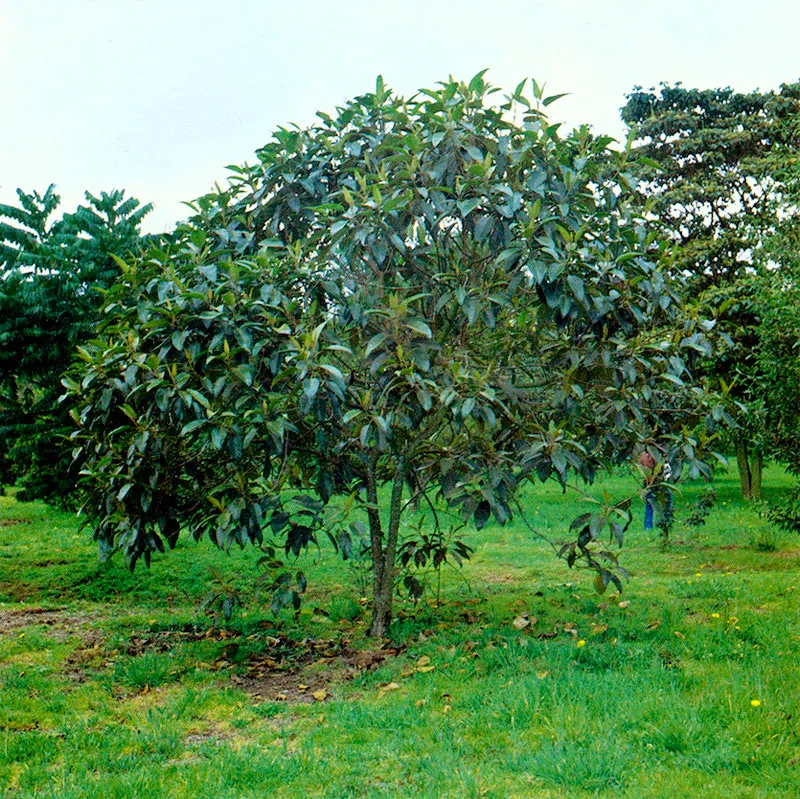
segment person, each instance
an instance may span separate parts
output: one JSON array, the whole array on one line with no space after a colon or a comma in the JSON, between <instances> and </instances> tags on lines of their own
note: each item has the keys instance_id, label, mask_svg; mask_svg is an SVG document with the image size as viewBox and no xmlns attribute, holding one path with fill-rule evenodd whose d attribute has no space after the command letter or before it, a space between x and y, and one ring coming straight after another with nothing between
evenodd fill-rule
<instances>
[{"instance_id":1,"label":"person","mask_svg":"<svg viewBox=\"0 0 800 799\"><path fill-rule=\"evenodd\" d=\"M643 484L645 504L644 527L645 531L652 529L654 522L654 506L653 501L655 498L652 488L655 481L656 462L653 456L646 450L640 454L638 463L643 476Z\"/></svg>"},{"instance_id":2,"label":"person","mask_svg":"<svg viewBox=\"0 0 800 799\"><path fill-rule=\"evenodd\" d=\"M660 505L660 515L666 524L670 524L673 501L672 490L658 485L659 477L665 482L670 480L672 474L670 464L664 461L660 466L651 453L645 450L639 457L639 466L643 476L643 488L645 492L645 504L644 527L646 531L654 528L656 504Z\"/></svg>"}]
</instances>

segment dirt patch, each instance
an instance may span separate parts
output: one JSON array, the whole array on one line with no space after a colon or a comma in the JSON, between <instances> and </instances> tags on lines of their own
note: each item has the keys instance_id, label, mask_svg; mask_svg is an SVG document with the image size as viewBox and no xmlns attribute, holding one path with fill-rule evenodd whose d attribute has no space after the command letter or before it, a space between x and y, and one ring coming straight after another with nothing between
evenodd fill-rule
<instances>
[{"instance_id":1,"label":"dirt patch","mask_svg":"<svg viewBox=\"0 0 800 799\"><path fill-rule=\"evenodd\" d=\"M106 636L100 631L87 628L90 616L69 614L62 608L27 607L14 609L0 610L0 634L12 632L31 626L48 626L48 634L59 642L78 637L80 641L78 648L64 659L62 673L70 680L76 682L84 682L86 678L85 671L86 667L103 661L105 656L102 646Z\"/></svg>"},{"instance_id":2,"label":"dirt patch","mask_svg":"<svg viewBox=\"0 0 800 799\"><path fill-rule=\"evenodd\" d=\"M12 631L29 626L38 625L44 625L61 629L67 627L74 628L78 622L78 617L70 617L59 608L51 608L31 607L16 609L0 610L0 632Z\"/></svg>"},{"instance_id":3,"label":"dirt patch","mask_svg":"<svg viewBox=\"0 0 800 799\"><path fill-rule=\"evenodd\" d=\"M162 630L142 635L131 636L124 650L125 654L132 656L138 656L146 652L164 653L170 651L182 643L190 643L207 640L224 640L234 635L226 631L188 624L175 629Z\"/></svg>"},{"instance_id":4,"label":"dirt patch","mask_svg":"<svg viewBox=\"0 0 800 799\"><path fill-rule=\"evenodd\" d=\"M89 631L83 636L81 646L65 658L62 670L62 674L72 682L85 683L87 669L97 670L103 668L106 663L107 653L103 647L105 637L100 631Z\"/></svg>"},{"instance_id":5,"label":"dirt patch","mask_svg":"<svg viewBox=\"0 0 800 799\"><path fill-rule=\"evenodd\" d=\"M489 572L482 575L481 579L490 584L505 585L516 585L522 580L522 570L512 573L501 573L503 572L493 573Z\"/></svg>"},{"instance_id":6,"label":"dirt patch","mask_svg":"<svg viewBox=\"0 0 800 799\"><path fill-rule=\"evenodd\" d=\"M19 602L24 602L32 598L37 595L38 589L17 581L4 581L0 580L0 597L4 598L8 601ZM0 627L1 632L3 627Z\"/></svg>"},{"instance_id":7,"label":"dirt patch","mask_svg":"<svg viewBox=\"0 0 800 799\"><path fill-rule=\"evenodd\" d=\"M323 701L329 697L331 685L352 679L359 674L376 668L399 653L401 648L384 647L377 650L356 650L345 640L316 640L308 638L298 641L285 636L266 633L258 637L265 645L263 651L247 654L254 636L249 636L247 641L230 631L187 625L179 628L164 630L131 637L123 651L127 655L136 657L148 652L169 652L177 645L211 640L222 644L216 659L209 667L216 671L233 670L228 683L245 690L255 702L276 701L291 703L309 703Z\"/></svg>"},{"instance_id":8,"label":"dirt patch","mask_svg":"<svg viewBox=\"0 0 800 799\"><path fill-rule=\"evenodd\" d=\"M7 527L26 524L31 524L32 520L28 519L4 518L0 520L0 527Z\"/></svg>"},{"instance_id":9,"label":"dirt patch","mask_svg":"<svg viewBox=\"0 0 800 799\"><path fill-rule=\"evenodd\" d=\"M30 626L47 626L51 635L59 641L63 641L74 636L79 636L84 644L88 643L93 644L98 637L102 637L102 633L88 629L88 624L92 617L85 614L79 615L69 614L60 608L27 607L14 609L0 610L0 633L13 631Z\"/></svg>"},{"instance_id":10,"label":"dirt patch","mask_svg":"<svg viewBox=\"0 0 800 799\"><path fill-rule=\"evenodd\" d=\"M231 683L244 689L254 701L278 701L290 703L308 703L325 701L330 695L330 689L333 684L352 679L361 673L375 669L400 653L400 648L387 647L376 650L355 650L347 642L305 639L299 643L283 638L268 638L269 649L264 653L250 656L246 662L244 673L234 674L231 678Z\"/></svg>"},{"instance_id":11,"label":"dirt patch","mask_svg":"<svg viewBox=\"0 0 800 799\"><path fill-rule=\"evenodd\" d=\"M779 559L793 559L800 558L800 548L793 548L785 550L780 550L770 553L773 557Z\"/></svg>"}]
</instances>

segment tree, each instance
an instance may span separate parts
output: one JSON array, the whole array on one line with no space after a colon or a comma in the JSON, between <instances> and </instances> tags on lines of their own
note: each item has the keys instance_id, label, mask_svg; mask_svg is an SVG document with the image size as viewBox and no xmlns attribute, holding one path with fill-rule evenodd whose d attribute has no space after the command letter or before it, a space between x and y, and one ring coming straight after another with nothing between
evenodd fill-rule
<instances>
[{"instance_id":1,"label":"tree","mask_svg":"<svg viewBox=\"0 0 800 799\"><path fill-rule=\"evenodd\" d=\"M762 461L768 450L763 399L765 384L757 360L761 327L756 301L773 264L771 241L796 222L797 149L799 137L800 84L784 85L779 92L741 94L728 89L697 90L663 84L658 91L635 88L621 112L640 155L640 191L647 202L647 209L669 243L660 261L681 280L703 314L717 320L716 332L729 344L706 364L706 373L730 388L730 397L739 407L734 443L744 497L760 498Z\"/></svg>"},{"instance_id":2,"label":"tree","mask_svg":"<svg viewBox=\"0 0 800 799\"><path fill-rule=\"evenodd\" d=\"M761 320L760 345L757 354L759 371L764 377L763 408L770 447L776 458L786 465L788 472L796 477L800 476L800 361L798 357L798 342L800 338L800 289L797 278L797 236L788 236L779 242L780 252L775 252L783 267L763 282L757 301ZM770 506L769 515L778 525L791 532L800 532L800 486L796 485Z\"/></svg>"},{"instance_id":3,"label":"tree","mask_svg":"<svg viewBox=\"0 0 800 799\"><path fill-rule=\"evenodd\" d=\"M62 393L61 376L73 358L76 346L93 334L102 301L100 292L110 287L120 274L112 254L127 255L140 244L140 222L151 209L117 191L96 196L86 193L87 204L54 220L61 202L52 185L43 194L18 191L19 206L0 205L0 465L0 479L21 481L20 498L44 497L62 502L74 496L75 474L71 474L68 438L70 423L66 408L59 408L58 397Z\"/></svg>"},{"instance_id":4,"label":"tree","mask_svg":"<svg viewBox=\"0 0 800 799\"><path fill-rule=\"evenodd\" d=\"M258 164L233 168L229 187L199 199L181 240L128 263L121 283L110 292L103 335L84 346L82 371L65 384L77 403L75 440L96 537L106 552L123 549L132 563L176 542L181 526L224 547L280 537L285 553L298 555L324 529L346 557L364 529L372 562L372 635L383 636L390 621L399 565L410 560L461 558L469 551L441 544L448 511L478 527L512 518L518 488L530 480L593 481L598 472L624 463L645 447L692 476L711 473L702 459L707 396L691 380L689 362L707 349L701 334L681 313L673 287L647 257L647 229L629 213L630 184L621 170L625 159L583 128L562 139L541 108L549 103L536 83L530 100L521 85L498 107L487 103L493 91L480 74L467 84L452 80L405 100L378 81L375 92L357 98L308 129L280 129L258 155ZM598 588L620 584L624 572L600 540L607 534L621 544L630 514L609 496L596 513L579 516L560 552L570 565L580 560L596 571ZM407 541L401 520L420 506L429 509L432 529ZM276 607L298 600L291 573L276 576Z\"/></svg>"}]
</instances>

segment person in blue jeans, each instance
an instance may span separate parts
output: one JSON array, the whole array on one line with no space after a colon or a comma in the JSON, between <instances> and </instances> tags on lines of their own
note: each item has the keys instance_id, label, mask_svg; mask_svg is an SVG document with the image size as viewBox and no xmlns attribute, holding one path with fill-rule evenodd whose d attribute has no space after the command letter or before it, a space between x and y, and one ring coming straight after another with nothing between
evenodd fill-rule
<instances>
[{"instance_id":1,"label":"person in blue jeans","mask_svg":"<svg viewBox=\"0 0 800 799\"><path fill-rule=\"evenodd\" d=\"M661 483L669 480L671 476L671 469L668 463L664 462L659 466L655 459L648 451L644 451L639 458L639 466L644 478L643 487L645 491L645 505L644 528L647 532L654 527L656 506L658 506L662 520L670 520L673 501L672 491Z\"/></svg>"}]
</instances>

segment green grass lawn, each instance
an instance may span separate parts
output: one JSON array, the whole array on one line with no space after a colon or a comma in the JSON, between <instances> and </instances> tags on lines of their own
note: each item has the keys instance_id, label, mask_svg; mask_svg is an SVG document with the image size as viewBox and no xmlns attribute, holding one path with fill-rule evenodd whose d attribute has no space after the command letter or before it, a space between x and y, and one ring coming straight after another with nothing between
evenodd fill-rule
<instances>
[{"instance_id":1,"label":"green grass lawn","mask_svg":"<svg viewBox=\"0 0 800 799\"><path fill-rule=\"evenodd\" d=\"M664 552L657 533L641 531L641 501L621 555L632 575L624 594L595 594L589 573L570 569L520 521L469 535L476 554L462 571L444 570L439 606L433 592L420 604L400 603L390 639L379 645L363 637L368 617L360 567L339 561L325 547L300 559L310 584L300 617L273 616L251 593L258 552L225 553L189 540L131 576L121 559L101 566L89 536L70 515L0 496L0 797L544 797L559 799L590 797L800 797L800 615L797 610L800 541L772 530L757 508L739 501L735 476L721 475L716 484L720 499L705 528L690 528L680 521L704 486L683 487L670 547ZM545 486L524 496L527 517L537 530L557 540L584 503L572 493ZM215 627L200 606L212 582L240 591L245 603L227 626ZM777 471L766 473L767 495L785 490L790 481ZM611 492L635 489L630 479L616 478L604 484Z\"/></svg>"}]
</instances>

